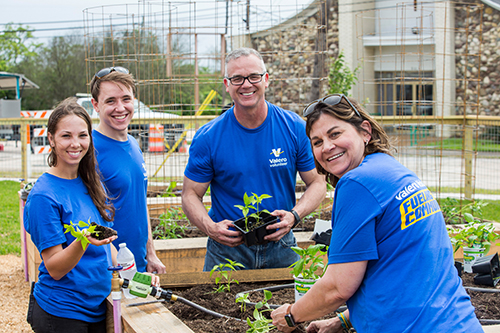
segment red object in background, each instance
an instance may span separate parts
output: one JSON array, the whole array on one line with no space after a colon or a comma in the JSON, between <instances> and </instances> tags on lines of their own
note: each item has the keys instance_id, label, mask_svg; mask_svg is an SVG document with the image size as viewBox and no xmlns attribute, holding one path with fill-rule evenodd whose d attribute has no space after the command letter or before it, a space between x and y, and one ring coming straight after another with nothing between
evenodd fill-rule
<instances>
[{"instance_id":1,"label":"red object in background","mask_svg":"<svg viewBox=\"0 0 500 333\"><path fill-rule=\"evenodd\" d=\"M0 144L0 151L4 151L4 145L2 144Z\"/></svg>"}]
</instances>

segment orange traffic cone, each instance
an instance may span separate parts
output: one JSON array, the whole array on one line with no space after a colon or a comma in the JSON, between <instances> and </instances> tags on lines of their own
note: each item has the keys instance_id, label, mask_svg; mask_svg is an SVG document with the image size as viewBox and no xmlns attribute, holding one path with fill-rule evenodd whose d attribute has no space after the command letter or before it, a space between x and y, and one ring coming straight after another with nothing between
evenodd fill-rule
<instances>
[{"instance_id":1,"label":"orange traffic cone","mask_svg":"<svg viewBox=\"0 0 500 333\"><path fill-rule=\"evenodd\" d=\"M188 147L186 139L185 141L184 139L180 148L179 147L179 152L183 153L187 153Z\"/></svg>"}]
</instances>

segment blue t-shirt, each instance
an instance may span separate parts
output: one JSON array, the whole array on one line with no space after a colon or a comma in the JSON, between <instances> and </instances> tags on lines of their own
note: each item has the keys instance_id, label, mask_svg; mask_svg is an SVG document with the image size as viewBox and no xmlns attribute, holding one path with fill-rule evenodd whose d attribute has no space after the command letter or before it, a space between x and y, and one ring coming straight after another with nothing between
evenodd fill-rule
<instances>
[{"instance_id":1,"label":"blue t-shirt","mask_svg":"<svg viewBox=\"0 0 500 333\"><path fill-rule=\"evenodd\" d=\"M55 316L91 322L97 322L105 319L106 306L104 301L111 291L111 282L112 274L107 269L111 261L109 245L95 246L90 244L76 266L59 280L53 280L43 262L39 265L39 280L35 285L34 296L41 308L50 314ZM40 253L45 249L58 245L62 245L63 249L70 245L75 239L70 232L66 233L63 224L77 223L81 220L85 222L89 220L98 224L112 227L112 223L105 222L93 202L86 187L80 177L73 180L63 179L46 173L38 178L27 199L24 211L24 226L30 237Z\"/></svg>"},{"instance_id":2,"label":"blue t-shirt","mask_svg":"<svg viewBox=\"0 0 500 333\"><path fill-rule=\"evenodd\" d=\"M387 154L379 153L366 156L360 166L346 173L339 181L336 188L332 216L332 236L328 256L329 264L368 260L365 276L359 288L347 303L354 328L360 333L371 332L466 332L470 333L483 331L455 268L452 248L440 207L428 189L416 175Z\"/></svg>"},{"instance_id":3,"label":"blue t-shirt","mask_svg":"<svg viewBox=\"0 0 500 333\"><path fill-rule=\"evenodd\" d=\"M210 182L210 190L212 201L212 206L209 212L210 217L216 222L226 219L235 220L242 217L242 212L233 205L243 205L243 196L245 192L249 195L253 193L258 195L267 194L273 197L263 200L258 210L266 209L270 211L277 209L290 210L296 205L295 190L297 171L309 171L315 168L310 143L305 132L305 122L296 114L266 102L268 107L268 113L266 119L258 128L250 129L243 127L235 118L234 107L210 122L197 131L189 150L190 157L184 174L187 178L200 183Z\"/></svg>"},{"instance_id":4,"label":"blue t-shirt","mask_svg":"<svg viewBox=\"0 0 500 333\"><path fill-rule=\"evenodd\" d=\"M118 250L119 244L125 242L134 255L138 272L146 272L146 259L148 234L147 188L148 182L147 171L142 153L137 142L132 136L128 135L128 140L124 142L118 141L108 137L95 130L92 132L98 167L102 175L102 179L108 191L115 209L114 228L118 232L118 237L113 243Z\"/></svg>"}]
</instances>

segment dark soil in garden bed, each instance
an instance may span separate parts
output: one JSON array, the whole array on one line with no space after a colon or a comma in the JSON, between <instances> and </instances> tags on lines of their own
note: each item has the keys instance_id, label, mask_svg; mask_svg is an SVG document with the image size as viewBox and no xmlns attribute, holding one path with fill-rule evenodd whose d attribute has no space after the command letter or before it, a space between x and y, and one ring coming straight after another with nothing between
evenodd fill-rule
<instances>
[{"instance_id":1,"label":"dark soil in garden bed","mask_svg":"<svg viewBox=\"0 0 500 333\"><path fill-rule=\"evenodd\" d=\"M240 292L247 291L270 286L275 286L281 283L242 283L240 284L231 284L231 292L219 293L211 293L216 285L198 285L191 288L174 290L174 294L184 298L211 310L228 316L242 319L241 322L229 319L219 319L180 302L166 305L168 309L196 333L236 333L245 332L249 328L246 322L247 316L253 321L253 306L248 305L246 311L240 312L240 306L235 301L235 295ZM472 291L467 291L471 297L473 306L476 308L476 316L480 319L489 319L500 320L500 295L497 293L487 293ZM293 288L288 288L273 292L269 304L274 304L278 305L294 302L294 292ZM462 278L465 286L488 288L493 287L475 285L473 281L473 274L468 274L464 273ZM264 298L263 292L250 293L250 302L258 302ZM305 328L310 323L303 323L294 332L305 332ZM332 317L328 316L323 319Z\"/></svg>"}]
</instances>

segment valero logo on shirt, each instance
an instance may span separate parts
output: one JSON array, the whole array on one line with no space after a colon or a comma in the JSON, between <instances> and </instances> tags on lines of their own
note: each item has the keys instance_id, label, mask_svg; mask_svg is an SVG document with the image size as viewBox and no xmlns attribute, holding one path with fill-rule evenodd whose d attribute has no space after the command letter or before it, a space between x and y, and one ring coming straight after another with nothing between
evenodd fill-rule
<instances>
[{"instance_id":1,"label":"valero logo on shirt","mask_svg":"<svg viewBox=\"0 0 500 333\"><path fill-rule=\"evenodd\" d=\"M275 149L273 148L271 153L270 154L270 155L274 155L275 158L273 158L269 159L270 165L270 167L276 167L288 165L287 164L288 161L286 157L281 157L279 156L285 152L280 150L282 149L280 148Z\"/></svg>"},{"instance_id":2,"label":"valero logo on shirt","mask_svg":"<svg viewBox=\"0 0 500 333\"><path fill-rule=\"evenodd\" d=\"M428 189L424 189L413 194L403 201L400 206L401 220L401 230L402 230L427 217L441 211L439 205L431 193Z\"/></svg>"}]
</instances>

